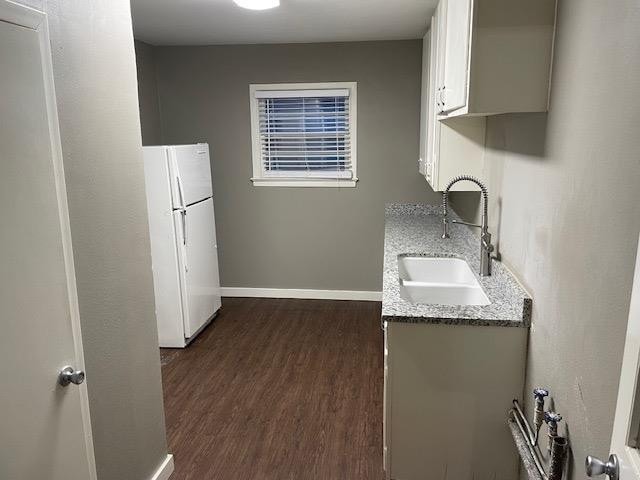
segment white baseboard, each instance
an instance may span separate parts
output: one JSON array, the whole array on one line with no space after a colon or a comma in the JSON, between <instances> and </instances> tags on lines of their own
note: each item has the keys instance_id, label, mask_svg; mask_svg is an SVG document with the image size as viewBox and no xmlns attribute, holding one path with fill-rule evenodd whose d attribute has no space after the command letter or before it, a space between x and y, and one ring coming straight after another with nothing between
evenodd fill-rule
<instances>
[{"instance_id":1,"label":"white baseboard","mask_svg":"<svg viewBox=\"0 0 640 480\"><path fill-rule=\"evenodd\" d=\"M149 480L168 480L173 472L174 470L174 462L172 454L167 454L165 459L157 470Z\"/></svg>"},{"instance_id":2,"label":"white baseboard","mask_svg":"<svg viewBox=\"0 0 640 480\"><path fill-rule=\"evenodd\" d=\"M317 299L344 300L377 301L381 301L382 293L378 291L329 290L303 289L252 288L231 287L221 287L221 295L228 297L252 297L275 298Z\"/></svg>"}]
</instances>

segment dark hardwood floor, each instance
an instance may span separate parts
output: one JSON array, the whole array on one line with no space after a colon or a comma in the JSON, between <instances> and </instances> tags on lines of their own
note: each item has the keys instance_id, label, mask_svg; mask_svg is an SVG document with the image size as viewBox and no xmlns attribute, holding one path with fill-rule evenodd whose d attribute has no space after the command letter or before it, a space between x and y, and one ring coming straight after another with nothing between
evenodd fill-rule
<instances>
[{"instance_id":1,"label":"dark hardwood floor","mask_svg":"<svg viewBox=\"0 0 640 480\"><path fill-rule=\"evenodd\" d=\"M342 301L276 299L247 299L225 298L220 316L185 350L162 350L162 370L169 449L175 456L176 469L171 480L318 479L383 479L382 450L383 351L379 303Z\"/></svg>"}]
</instances>

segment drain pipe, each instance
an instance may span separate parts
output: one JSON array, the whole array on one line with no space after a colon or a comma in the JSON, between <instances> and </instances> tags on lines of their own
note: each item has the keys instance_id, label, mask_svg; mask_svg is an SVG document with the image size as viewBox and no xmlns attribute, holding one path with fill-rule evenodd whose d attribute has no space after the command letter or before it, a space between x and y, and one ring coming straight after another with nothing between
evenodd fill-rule
<instances>
[{"instance_id":1,"label":"drain pipe","mask_svg":"<svg viewBox=\"0 0 640 480\"><path fill-rule=\"evenodd\" d=\"M551 454L548 478L550 480L561 480L564 468L568 443L567 439L563 437L555 436L552 441Z\"/></svg>"}]
</instances>

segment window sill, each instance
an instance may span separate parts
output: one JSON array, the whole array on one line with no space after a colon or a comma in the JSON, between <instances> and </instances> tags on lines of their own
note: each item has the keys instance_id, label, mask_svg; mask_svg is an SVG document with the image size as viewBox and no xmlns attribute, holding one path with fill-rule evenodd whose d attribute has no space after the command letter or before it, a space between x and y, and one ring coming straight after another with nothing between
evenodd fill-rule
<instances>
[{"instance_id":1,"label":"window sill","mask_svg":"<svg viewBox=\"0 0 640 480\"><path fill-rule=\"evenodd\" d=\"M320 179L302 178L298 179L292 178L283 179L269 178L252 178L251 180L254 186L287 187L355 187L358 179Z\"/></svg>"}]
</instances>

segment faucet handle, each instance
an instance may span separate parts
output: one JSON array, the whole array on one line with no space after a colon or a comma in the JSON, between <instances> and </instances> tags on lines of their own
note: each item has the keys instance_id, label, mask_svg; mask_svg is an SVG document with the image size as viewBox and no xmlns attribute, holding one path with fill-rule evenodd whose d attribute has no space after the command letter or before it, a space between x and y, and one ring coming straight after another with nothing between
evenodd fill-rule
<instances>
[{"instance_id":1,"label":"faucet handle","mask_svg":"<svg viewBox=\"0 0 640 480\"><path fill-rule=\"evenodd\" d=\"M549 395L549 391L545 389L541 388L535 388L533 391L534 399L544 401L544 398L548 396Z\"/></svg>"},{"instance_id":2,"label":"faucet handle","mask_svg":"<svg viewBox=\"0 0 640 480\"><path fill-rule=\"evenodd\" d=\"M491 240L492 236L488 231L484 231L481 235L481 237L482 247L489 253L493 252L494 248L495 247L491 244Z\"/></svg>"},{"instance_id":3,"label":"faucet handle","mask_svg":"<svg viewBox=\"0 0 640 480\"><path fill-rule=\"evenodd\" d=\"M443 232L441 238L444 239L450 238L449 231L449 222L447 219L446 213L442 218Z\"/></svg>"},{"instance_id":4,"label":"faucet handle","mask_svg":"<svg viewBox=\"0 0 640 480\"><path fill-rule=\"evenodd\" d=\"M562 416L559 414L555 412L550 411L546 411L544 415L545 422L550 425L556 425L562 420Z\"/></svg>"}]
</instances>

